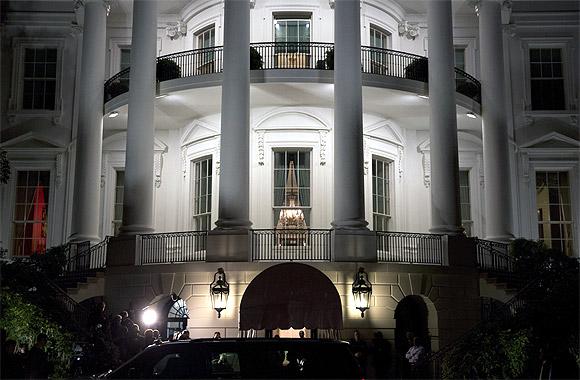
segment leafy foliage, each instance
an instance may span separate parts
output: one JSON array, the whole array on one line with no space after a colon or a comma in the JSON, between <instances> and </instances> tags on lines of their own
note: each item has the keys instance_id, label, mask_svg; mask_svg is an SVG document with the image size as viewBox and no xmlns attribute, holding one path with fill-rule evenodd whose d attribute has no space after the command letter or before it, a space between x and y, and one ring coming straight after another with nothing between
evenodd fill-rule
<instances>
[{"instance_id":1,"label":"leafy foliage","mask_svg":"<svg viewBox=\"0 0 580 380\"><path fill-rule=\"evenodd\" d=\"M0 319L0 328L5 330L8 339L13 339L21 346L31 347L35 343L36 337L39 333L45 333L48 337L48 343L46 349L50 361L54 366L54 377L60 378L67 377L71 357L73 353L72 349L73 337L60 326L51 321L39 307L25 301L22 296L4 289L1 296L2 313Z\"/></svg>"},{"instance_id":2,"label":"leafy foliage","mask_svg":"<svg viewBox=\"0 0 580 380\"><path fill-rule=\"evenodd\" d=\"M412 61L405 69L405 78L419 81L424 82L428 82L428 62L427 58L417 58Z\"/></svg>"},{"instance_id":3,"label":"leafy foliage","mask_svg":"<svg viewBox=\"0 0 580 380\"><path fill-rule=\"evenodd\" d=\"M330 70L334 70L334 49L330 49L325 53L325 57L326 69Z\"/></svg>"},{"instance_id":4,"label":"leafy foliage","mask_svg":"<svg viewBox=\"0 0 580 380\"><path fill-rule=\"evenodd\" d=\"M157 62L156 69L156 77L158 81L163 81L180 78L181 76L181 68L176 62L169 59L161 59Z\"/></svg>"},{"instance_id":5,"label":"leafy foliage","mask_svg":"<svg viewBox=\"0 0 580 380\"><path fill-rule=\"evenodd\" d=\"M250 70L259 70L263 68L263 59L260 53L256 48L252 47L250 47Z\"/></svg>"},{"instance_id":6,"label":"leafy foliage","mask_svg":"<svg viewBox=\"0 0 580 380\"><path fill-rule=\"evenodd\" d=\"M0 151L0 183L5 184L7 183L10 177L11 172L9 162L7 156L7 152L5 151Z\"/></svg>"}]
</instances>

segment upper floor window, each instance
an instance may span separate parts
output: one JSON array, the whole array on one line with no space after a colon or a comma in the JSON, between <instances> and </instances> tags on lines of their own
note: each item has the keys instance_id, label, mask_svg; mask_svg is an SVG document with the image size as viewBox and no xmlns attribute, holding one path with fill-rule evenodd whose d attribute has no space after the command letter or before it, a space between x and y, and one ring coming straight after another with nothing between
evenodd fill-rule
<instances>
[{"instance_id":1,"label":"upper floor window","mask_svg":"<svg viewBox=\"0 0 580 380\"><path fill-rule=\"evenodd\" d=\"M193 162L192 165L193 211L193 229L197 231L205 231L211 229L211 214L212 192L212 157L206 157Z\"/></svg>"},{"instance_id":2,"label":"upper floor window","mask_svg":"<svg viewBox=\"0 0 580 380\"><path fill-rule=\"evenodd\" d=\"M473 222L471 214L471 201L469 178L469 170L460 170L459 175L460 204L461 222L467 236L471 236L472 232Z\"/></svg>"},{"instance_id":3,"label":"upper floor window","mask_svg":"<svg viewBox=\"0 0 580 380\"><path fill-rule=\"evenodd\" d=\"M45 251L47 242L47 231L50 173L49 171L18 171L16 178L16 199L13 223L12 242L12 254L15 256L28 256L34 253Z\"/></svg>"},{"instance_id":4,"label":"upper floor window","mask_svg":"<svg viewBox=\"0 0 580 380\"><path fill-rule=\"evenodd\" d=\"M375 231L387 231L389 227L389 222L391 217L390 200L390 161L382 158L373 157L372 162L372 186L373 208L373 227Z\"/></svg>"},{"instance_id":5,"label":"upper floor window","mask_svg":"<svg viewBox=\"0 0 580 380\"><path fill-rule=\"evenodd\" d=\"M196 48L200 49L202 48L215 47L215 27L212 23L212 25L201 30L195 33L197 42Z\"/></svg>"},{"instance_id":6,"label":"upper floor window","mask_svg":"<svg viewBox=\"0 0 580 380\"><path fill-rule=\"evenodd\" d=\"M388 49L390 44L390 34L384 30L376 26L372 25L370 27L370 46L372 47L384 49Z\"/></svg>"},{"instance_id":7,"label":"upper floor window","mask_svg":"<svg viewBox=\"0 0 580 380\"><path fill-rule=\"evenodd\" d=\"M295 150L274 151L274 220L276 228L304 228L310 224L311 192L311 178L310 155L309 151L293 149Z\"/></svg>"},{"instance_id":8,"label":"upper floor window","mask_svg":"<svg viewBox=\"0 0 580 380\"><path fill-rule=\"evenodd\" d=\"M124 183L124 170L117 170L116 173L115 191L114 198L112 227L114 236L116 236L119 234L119 230L122 224L123 211Z\"/></svg>"},{"instance_id":9,"label":"upper floor window","mask_svg":"<svg viewBox=\"0 0 580 380\"><path fill-rule=\"evenodd\" d=\"M33 110L55 110L57 71L57 48L34 47L24 48L24 54L22 84L22 109Z\"/></svg>"},{"instance_id":10,"label":"upper floor window","mask_svg":"<svg viewBox=\"0 0 580 380\"><path fill-rule=\"evenodd\" d=\"M532 110L562 110L566 109L565 102L565 93L562 54L562 48L529 48L531 92L531 106Z\"/></svg>"},{"instance_id":11,"label":"upper floor window","mask_svg":"<svg viewBox=\"0 0 580 380\"><path fill-rule=\"evenodd\" d=\"M119 68L121 72L125 69L130 68L131 62L131 48L128 46L124 47L120 47L120 66ZM129 79L130 75L128 71L127 73L124 73L121 77L121 81L126 83L128 84Z\"/></svg>"},{"instance_id":12,"label":"upper floor window","mask_svg":"<svg viewBox=\"0 0 580 380\"><path fill-rule=\"evenodd\" d=\"M536 195L538 230L538 237L542 241L550 248L559 250L568 255L573 255L573 234L572 209L570 193L569 172L545 171L538 171L536 174Z\"/></svg>"},{"instance_id":13,"label":"upper floor window","mask_svg":"<svg viewBox=\"0 0 580 380\"><path fill-rule=\"evenodd\" d=\"M308 53L310 50L306 43L310 42L311 34L311 25L310 14L306 15L300 15L291 14L287 15L277 15L274 19L274 32L275 42L279 44L276 47L276 53L294 53L298 52L303 53Z\"/></svg>"},{"instance_id":14,"label":"upper floor window","mask_svg":"<svg viewBox=\"0 0 580 380\"><path fill-rule=\"evenodd\" d=\"M461 70L465 71L466 65L466 49L465 47L455 46L454 49L454 61L455 67Z\"/></svg>"}]
</instances>

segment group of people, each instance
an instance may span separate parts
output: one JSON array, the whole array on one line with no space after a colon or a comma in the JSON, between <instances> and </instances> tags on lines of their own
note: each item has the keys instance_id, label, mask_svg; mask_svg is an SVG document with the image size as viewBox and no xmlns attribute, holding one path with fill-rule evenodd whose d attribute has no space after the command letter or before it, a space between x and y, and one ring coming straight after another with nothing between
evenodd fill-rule
<instances>
[{"instance_id":1,"label":"group of people","mask_svg":"<svg viewBox=\"0 0 580 380\"><path fill-rule=\"evenodd\" d=\"M415 336L411 333L407 334L408 344L408 349L404 354L404 361L398 364L399 368L395 369L391 369L391 346L380 331L376 331L370 344L368 344L361 336L359 331L355 330L353 334L353 338L349 341L351 350L361 369L363 376L382 379L394 376L405 378L422 378L426 376L426 367L425 369L427 351L421 343L420 338Z\"/></svg>"},{"instance_id":2,"label":"group of people","mask_svg":"<svg viewBox=\"0 0 580 380\"><path fill-rule=\"evenodd\" d=\"M5 379L47 379L52 371L52 367L45 349L48 342L47 334L39 333L36 338L35 344L27 350L17 347L17 342L10 339L2 341L2 352L0 366L1 374L0 378Z\"/></svg>"}]
</instances>

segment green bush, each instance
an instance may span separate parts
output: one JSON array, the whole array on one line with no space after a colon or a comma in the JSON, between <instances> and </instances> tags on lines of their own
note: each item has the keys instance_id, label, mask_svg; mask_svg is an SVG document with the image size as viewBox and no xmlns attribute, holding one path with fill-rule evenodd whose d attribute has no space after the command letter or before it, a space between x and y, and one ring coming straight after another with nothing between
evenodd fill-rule
<instances>
[{"instance_id":1,"label":"green bush","mask_svg":"<svg viewBox=\"0 0 580 380\"><path fill-rule=\"evenodd\" d=\"M161 59L157 61L156 70L156 77L158 81L163 81L180 78L181 76L181 68L177 63L172 60L168 59Z\"/></svg>"},{"instance_id":2,"label":"green bush","mask_svg":"<svg viewBox=\"0 0 580 380\"><path fill-rule=\"evenodd\" d=\"M412 61L405 69L405 78L419 81L427 83L429 78L428 71L428 62L427 58L420 57L422 58L417 58Z\"/></svg>"},{"instance_id":3,"label":"green bush","mask_svg":"<svg viewBox=\"0 0 580 380\"><path fill-rule=\"evenodd\" d=\"M250 70L261 70L263 67L263 59L260 53L256 48L252 47L250 47Z\"/></svg>"},{"instance_id":4,"label":"green bush","mask_svg":"<svg viewBox=\"0 0 580 380\"><path fill-rule=\"evenodd\" d=\"M462 80L458 80L457 86L456 87L456 91L472 99L479 100L480 96L480 91L476 84L470 81Z\"/></svg>"},{"instance_id":5,"label":"green bush","mask_svg":"<svg viewBox=\"0 0 580 380\"><path fill-rule=\"evenodd\" d=\"M109 85L106 89L105 96L105 101L107 101L114 98L119 95L120 95L129 91L128 81L117 81L119 82L114 82Z\"/></svg>"},{"instance_id":6,"label":"green bush","mask_svg":"<svg viewBox=\"0 0 580 380\"><path fill-rule=\"evenodd\" d=\"M325 57L326 69L329 70L334 70L334 49L330 49L325 53Z\"/></svg>"},{"instance_id":7,"label":"green bush","mask_svg":"<svg viewBox=\"0 0 580 380\"><path fill-rule=\"evenodd\" d=\"M45 333L48 337L48 343L46 349L50 361L54 367L53 377L58 378L66 378L68 374L70 366L70 362L73 352L73 337L60 326L48 319L42 310L36 306L27 302L19 295L3 289L1 296L2 313L0 319L0 328L6 331L7 339L12 339L16 341L20 347L30 347L36 342L36 336L40 333Z\"/></svg>"},{"instance_id":8,"label":"green bush","mask_svg":"<svg viewBox=\"0 0 580 380\"><path fill-rule=\"evenodd\" d=\"M64 267L67 261L66 252L66 248L65 244L60 246L52 247L43 253L36 253L31 256L31 263L42 273L50 279L54 279L61 275Z\"/></svg>"}]
</instances>

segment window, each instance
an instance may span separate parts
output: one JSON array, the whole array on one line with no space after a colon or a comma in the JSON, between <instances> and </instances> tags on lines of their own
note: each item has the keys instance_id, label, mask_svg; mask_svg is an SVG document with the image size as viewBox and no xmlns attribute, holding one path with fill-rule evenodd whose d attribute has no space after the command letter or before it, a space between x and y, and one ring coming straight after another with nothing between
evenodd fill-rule
<instances>
[{"instance_id":1,"label":"window","mask_svg":"<svg viewBox=\"0 0 580 380\"><path fill-rule=\"evenodd\" d=\"M115 192L114 199L113 222L112 220L113 228L113 233L115 237L119 234L119 230L122 224L123 211L124 183L124 171L121 170L117 170L116 173Z\"/></svg>"},{"instance_id":2,"label":"window","mask_svg":"<svg viewBox=\"0 0 580 380\"><path fill-rule=\"evenodd\" d=\"M371 25L370 28L370 46L374 48L381 49L386 49L389 47L390 37L389 33L375 26ZM378 50L371 51L371 73L376 74L380 74L384 75L388 73L387 64L387 54L383 52Z\"/></svg>"},{"instance_id":3,"label":"window","mask_svg":"<svg viewBox=\"0 0 580 380\"><path fill-rule=\"evenodd\" d=\"M201 30L196 33L197 49L211 48L215 46L215 27L213 24ZM214 53L214 49L209 49L201 53L200 58L200 63L195 66L199 75L214 73L215 71Z\"/></svg>"},{"instance_id":4,"label":"window","mask_svg":"<svg viewBox=\"0 0 580 380\"><path fill-rule=\"evenodd\" d=\"M192 166L193 210L193 229L197 231L205 231L211 229L211 213L212 191L212 158L203 158L192 163L193 167Z\"/></svg>"},{"instance_id":5,"label":"window","mask_svg":"<svg viewBox=\"0 0 580 380\"><path fill-rule=\"evenodd\" d=\"M129 47L123 47L121 48L120 49L120 66L119 68L121 72L125 69L130 68L131 62L131 48ZM129 72L122 74L120 79L122 84L123 83L128 86L129 84L129 79L130 75Z\"/></svg>"},{"instance_id":6,"label":"window","mask_svg":"<svg viewBox=\"0 0 580 380\"><path fill-rule=\"evenodd\" d=\"M454 49L454 60L455 67L463 71L465 71L466 67L466 49L465 47L461 47L455 46Z\"/></svg>"},{"instance_id":7,"label":"window","mask_svg":"<svg viewBox=\"0 0 580 380\"><path fill-rule=\"evenodd\" d=\"M375 231L384 231L388 230L389 221L391 217L390 208L390 186L389 182L390 168L390 161L380 158L373 157L372 162L372 184L373 206L373 227Z\"/></svg>"},{"instance_id":8,"label":"window","mask_svg":"<svg viewBox=\"0 0 580 380\"><path fill-rule=\"evenodd\" d=\"M240 362L239 357L237 352L220 350L218 351L212 351L211 356L210 365L211 363L210 372L210 378L240 378Z\"/></svg>"},{"instance_id":9,"label":"window","mask_svg":"<svg viewBox=\"0 0 580 380\"><path fill-rule=\"evenodd\" d=\"M12 252L14 256L28 256L34 253L46 251L49 190L50 171L18 171L16 182L16 197L13 227Z\"/></svg>"},{"instance_id":10,"label":"window","mask_svg":"<svg viewBox=\"0 0 580 380\"><path fill-rule=\"evenodd\" d=\"M35 110L54 110L55 108L57 69L57 48L24 48L24 62L22 96L22 109Z\"/></svg>"},{"instance_id":11,"label":"window","mask_svg":"<svg viewBox=\"0 0 580 380\"><path fill-rule=\"evenodd\" d=\"M274 225L278 228L304 228L310 225L311 189L311 181L310 152L302 150L284 150L274 152Z\"/></svg>"},{"instance_id":12,"label":"window","mask_svg":"<svg viewBox=\"0 0 580 380\"><path fill-rule=\"evenodd\" d=\"M462 225L465 230L465 234L468 236L471 236L473 223L471 216L470 192L469 177L469 170L460 170L459 175L460 205L460 212Z\"/></svg>"},{"instance_id":13,"label":"window","mask_svg":"<svg viewBox=\"0 0 580 380\"><path fill-rule=\"evenodd\" d=\"M199 49L203 48L214 47L215 45L215 28L213 24L209 27L205 28L200 31L196 33L197 39L197 48Z\"/></svg>"},{"instance_id":14,"label":"window","mask_svg":"<svg viewBox=\"0 0 580 380\"><path fill-rule=\"evenodd\" d=\"M536 172L536 197L538 228L538 237L542 241L550 248L559 250L568 255L572 255L573 251L573 246L571 206L570 187L569 176L568 172L544 171Z\"/></svg>"},{"instance_id":15,"label":"window","mask_svg":"<svg viewBox=\"0 0 580 380\"><path fill-rule=\"evenodd\" d=\"M167 333L166 337L169 338L173 337L177 333L179 333L185 329L186 329L189 316L189 312L186 303L181 299L177 299L172 305L168 313L167 322Z\"/></svg>"},{"instance_id":16,"label":"window","mask_svg":"<svg viewBox=\"0 0 580 380\"><path fill-rule=\"evenodd\" d=\"M306 16L301 16L275 17L274 26L274 33L276 45L276 53L309 53L309 48L308 44L310 41L310 28L311 26L310 15Z\"/></svg>"},{"instance_id":17,"label":"window","mask_svg":"<svg viewBox=\"0 0 580 380\"><path fill-rule=\"evenodd\" d=\"M565 110L565 94L562 55L562 49L558 48L529 48L530 69L531 91L531 104L532 110Z\"/></svg>"}]
</instances>

